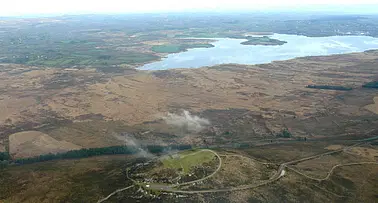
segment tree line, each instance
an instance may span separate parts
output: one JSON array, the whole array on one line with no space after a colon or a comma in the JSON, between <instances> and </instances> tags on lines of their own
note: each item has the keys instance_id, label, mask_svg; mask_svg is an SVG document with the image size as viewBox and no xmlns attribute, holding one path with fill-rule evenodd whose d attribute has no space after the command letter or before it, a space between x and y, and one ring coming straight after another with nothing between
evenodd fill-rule
<instances>
[{"instance_id":1,"label":"tree line","mask_svg":"<svg viewBox=\"0 0 378 203\"><path fill-rule=\"evenodd\" d=\"M4 161L12 159L11 158L8 152L0 152L0 161Z\"/></svg>"},{"instance_id":2,"label":"tree line","mask_svg":"<svg viewBox=\"0 0 378 203\"><path fill-rule=\"evenodd\" d=\"M334 90L349 91L353 89L350 87L339 86L323 85L308 85L305 87L309 88L318 89L323 89ZM361 86L364 88L378 88L378 81L371 81L373 82L369 82Z\"/></svg>"},{"instance_id":3,"label":"tree line","mask_svg":"<svg viewBox=\"0 0 378 203\"><path fill-rule=\"evenodd\" d=\"M367 88L378 88L378 81L372 81L374 82L370 82L363 85L362 87Z\"/></svg>"},{"instance_id":4,"label":"tree line","mask_svg":"<svg viewBox=\"0 0 378 203\"><path fill-rule=\"evenodd\" d=\"M33 163L53 160L68 159L87 158L89 157L105 155L134 154L141 152L142 149L134 146L109 146L111 147L95 148L87 148L76 150L72 150L67 152L54 154L47 154L29 158L11 159L10 155L6 152L0 153L0 160L2 165L15 164L28 164ZM192 149L192 145L172 145L166 146L152 145L147 146L143 146L143 150L153 154L157 154L167 152L171 150L185 150Z\"/></svg>"},{"instance_id":5,"label":"tree line","mask_svg":"<svg viewBox=\"0 0 378 203\"><path fill-rule=\"evenodd\" d=\"M349 87L340 86L336 86L324 85L308 85L306 86L307 88L320 89L334 90L349 91L353 89Z\"/></svg>"}]
</instances>

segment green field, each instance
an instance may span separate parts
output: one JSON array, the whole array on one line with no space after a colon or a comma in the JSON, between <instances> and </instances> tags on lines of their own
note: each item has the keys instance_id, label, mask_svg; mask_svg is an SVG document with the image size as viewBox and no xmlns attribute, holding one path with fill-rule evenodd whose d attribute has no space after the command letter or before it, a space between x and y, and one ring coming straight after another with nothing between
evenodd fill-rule
<instances>
[{"instance_id":1,"label":"green field","mask_svg":"<svg viewBox=\"0 0 378 203\"><path fill-rule=\"evenodd\" d=\"M181 169L185 174L189 173L190 169L195 166L200 165L204 163L209 162L213 159L215 155L212 152L208 151L187 151L185 152L179 153L165 158L161 161L166 168Z\"/></svg>"},{"instance_id":2,"label":"green field","mask_svg":"<svg viewBox=\"0 0 378 203\"><path fill-rule=\"evenodd\" d=\"M36 54L29 54L29 57L22 60L19 58L6 58L0 61L0 62L11 63L20 63L28 65L37 65L58 67L83 66L93 66L97 67L107 65L133 64L143 63L152 61L157 59L160 57L150 54L133 52L127 53L120 53L108 51L95 52L93 51L83 51L82 54L66 53L62 53L54 55L47 57L38 57L38 53Z\"/></svg>"},{"instance_id":3,"label":"green field","mask_svg":"<svg viewBox=\"0 0 378 203\"><path fill-rule=\"evenodd\" d=\"M158 53L176 53L186 51L189 49L196 48L210 48L215 46L211 44L169 44L167 45L157 45L153 46L151 50Z\"/></svg>"},{"instance_id":4,"label":"green field","mask_svg":"<svg viewBox=\"0 0 378 203\"><path fill-rule=\"evenodd\" d=\"M267 36L263 36L265 37L247 37L248 41L240 43L243 45L262 45L267 46L282 45L288 42L284 41L283 41L275 39L270 38Z\"/></svg>"},{"instance_id":5,"label":"green field","mask_svg":"<svg viewBox=\"0 0 378 203\"><path fill-rule=\"evenodd\" d=\"M221 33L209 32L202 32L198 31L196 32L192 31L188 31L184 34L181 34L175 35L175 37L180 38L194 37L197 38L220 38L227 37L227 35Z\"/></svg>"}]
</instances>

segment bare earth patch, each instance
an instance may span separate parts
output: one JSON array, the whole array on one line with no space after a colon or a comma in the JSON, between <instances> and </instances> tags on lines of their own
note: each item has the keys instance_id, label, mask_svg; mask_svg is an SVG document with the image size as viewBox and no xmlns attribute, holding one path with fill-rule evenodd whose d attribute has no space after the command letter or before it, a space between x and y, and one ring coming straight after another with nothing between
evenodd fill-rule
<instances>
[{"instance_id":1,"label":"bare earth patch","mask_svg":"<svg viewBox=\"0 0 378 203\"><path fill-rule=\"evenodd\" d=\"M328 146L324 149L331 150L339 150L343 148L345 146L339 145L330 145Z\"/></svg>"},{"instance_id":2,"label":"bare earth patch","mask_svg":"<svg viewBox=\"0 0 378 203\"><path fill-rule=\"evenodd\" d=\"M372 104L365 106L366 109L376 114L378 114L378 96L376 97L374 97L373 102L374 100L374 104Z\"/></svg>"},{"instance_id":3,"label":"bare earth patch","mask_svg":"<svg viewBox=\"0 0 378 203\"><path fill-rule=\"evenodd\" d=\"M26 131L22 132L16 133L9 136L9 150L11 155L15 158L22 158L38 156L43 154L64 152L72 150L80 149L81 147L72 143L64 141L59 141L53 138L48 135L41 132L35 131Z\"/></svg>"},{"instance_id":4,"label":"bare earth patch","mask_svg":"<svg viewBox=\"0 0 378 203\"><path fill-rule=\"evenodd\" d=\"M360 156L367 157L365 158L373 159L378 158L378 150L370 148L362 147L354 147L349 151Z\"/></svg>"}]
</instances>

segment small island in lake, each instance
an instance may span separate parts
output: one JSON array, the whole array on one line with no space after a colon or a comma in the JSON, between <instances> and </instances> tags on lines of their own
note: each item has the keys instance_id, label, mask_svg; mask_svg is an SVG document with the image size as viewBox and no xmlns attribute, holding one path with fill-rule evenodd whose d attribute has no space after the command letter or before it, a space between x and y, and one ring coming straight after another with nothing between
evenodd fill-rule
<instances>
[{"instance_id":1,"label":"small island in lake","mask_svg":"<svg viewBox=\"0 0 378 203\"><path fill-rule=\"evenodd\" d=\"M271 46L282 45L288 42L284 41L282 41L277 39L273 39L267 36L259 37L254 37L250 36L249 37L245 38L249 40L241 43L243 45L258 45Z\"/></svg>"}]
</instances>

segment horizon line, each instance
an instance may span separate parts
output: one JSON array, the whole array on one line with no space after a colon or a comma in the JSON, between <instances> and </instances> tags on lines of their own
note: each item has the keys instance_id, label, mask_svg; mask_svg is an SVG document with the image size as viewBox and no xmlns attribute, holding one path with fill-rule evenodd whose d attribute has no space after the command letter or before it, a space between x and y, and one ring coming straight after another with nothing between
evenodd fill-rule
<instances>
[{"instance_id":1,"label":"horizon line","mask_svg":"<svg viewBox=\"0 0 378 203\"><path fill-rule=\"evenodd\" d=\"M369 16L374 15L378 15L378 11L365 12L347 11L348 10L341 11L337 11L333 10L331 11L335 13L328 13L332 10L310 10L304 9L305 10L287 9L266 9L262 10L246 9L239 9L235 10L195 10L197 11L190 10L186 10L174 11L170 10L162 11L141 11L131 12L127 11L123 12L93 12L89 11L75 12L67 12L45 13L35 13L25 14L3 15L0 14L0 18L36 18L51 17L74 16L97 15L106 15L110 16L115 15L140 15L163 14L241 14L245 13L254 14L294 14L321 15L327 15L331 16L342 15L367 15Z\"/></svg>"}]
</instances>

